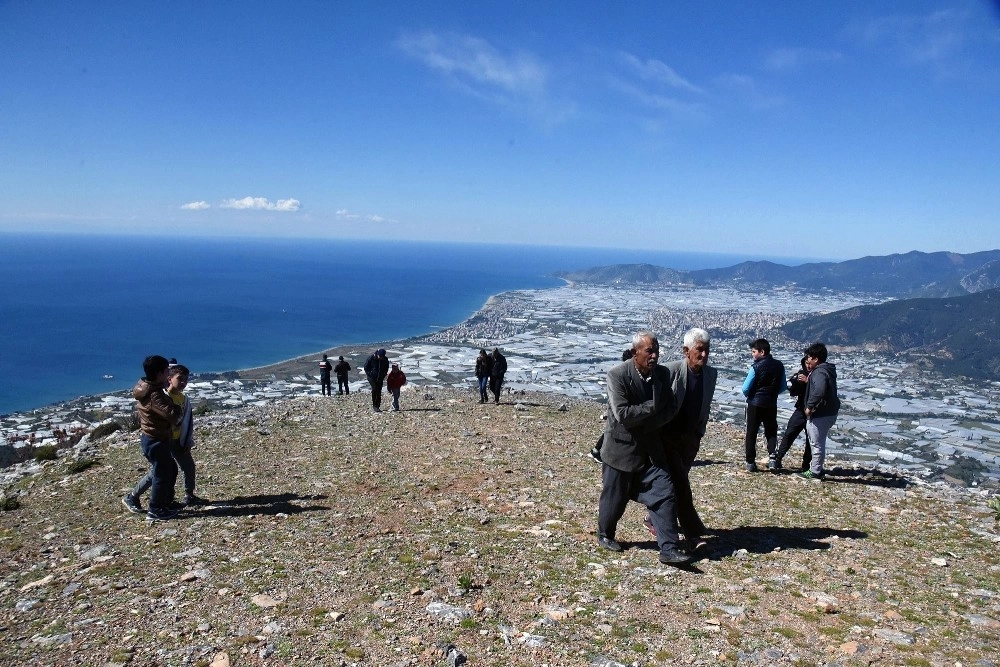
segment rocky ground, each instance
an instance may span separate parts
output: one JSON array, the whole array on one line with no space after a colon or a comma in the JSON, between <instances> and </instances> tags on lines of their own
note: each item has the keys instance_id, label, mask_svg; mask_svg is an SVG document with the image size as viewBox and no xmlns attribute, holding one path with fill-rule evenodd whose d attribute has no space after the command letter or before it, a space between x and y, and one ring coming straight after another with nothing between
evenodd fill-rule
<instances>
[{"instance_id":1,"label":"rocky ground","mask_svg":"<svg viewBox=\"0 0 1000 667\"><path fill-rule=\"evenodd\" d=\"M175 520L157 524L125 511L119 498L144 471L135 434L118 433L91 444L79 456L31 466L4 493L17 496L18 508L0 512L0 665L460 665L754 664L759 665L991 665L1000 663L1000 530L986 492L917 483L884 471L858 468L833 460L833 474L824 482L741 470L741 435L711 424L692 481L703 518L715 531L702 559L686 570L661 566L637 505L626 513L618 536L630 546L622 555L596 549L594 530L600 473L586 453L602 428L601 405L549 395L510 396L500 405L480 405L470 391L416 388L403 394L404 412L373 414L368 395L301 398L198 417L199 491L215 503L185 511Z\"/></svg>"}]
</instances>

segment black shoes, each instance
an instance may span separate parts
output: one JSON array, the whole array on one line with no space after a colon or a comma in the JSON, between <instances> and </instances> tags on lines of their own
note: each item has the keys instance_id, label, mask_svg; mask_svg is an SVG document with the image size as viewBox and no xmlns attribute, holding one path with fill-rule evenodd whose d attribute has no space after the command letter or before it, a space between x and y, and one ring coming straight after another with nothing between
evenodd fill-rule
<instances>
[{"instance_id":1,"label":"black shoes","mask_svg":"<svg viewBox=\"0 0 1000 667\"><path fill-rule=\"evenodd\" d=\"M602 461L600 450L595 447L591 449L589 454L592 459L599 464L603 464L603 459Z\"/></svg>"},{"instance_id":2,"label":"black shoes","mask_svg":"<svg viewBox=\"0 0 1000 667\"><path fill-rule=\"evenodd\" d=\"M165 521L175 517L178 513L178 511L173 509L157 508L150 508L147 514L147 518L152 521Z\"/></svg>"},{"instance_id":3,"label":"black shoes","mask_svg":"<svg viewBox=\"0 0 1000 667\"><path fill-rule=\"evenodd\" d=\"M184 506L195 505L206 505L211 504L209 500L202 498L198 496L193 493L187 493L182 501Z\"/></svg>"},{"instance_id":4,"label":"black shoes","mask_svg":"<svg viewBox=\"0 0 1000 667\"><path fill-rule=\"evenodd\" d=\"M759 470L755 462L747 462L746 465L746 471L749 473L755 473Z\"/></svg>"},{"instance_id":5,"label":"black shoes","mask_svg":"<svg viewBox=\"0 0 1000 667\"><path fill-rule=\"evenodd\" d=\"M598 536L598 544L604 548L614 552L623 552L623 547L615 539L604 536Z\"/></svg>"},{"instance_id":6,"label":"black shoes","mask_svg":"<svg viewBox=\"0 0 1000 667\"><path fill-rule=\"evenodd\" d=\"M777 458L771 457L768 461L767 468L769 472L775 473L779 472L781 468L781 462Z\"/></svg>"},{"instance_id":7,"label":"black shoes","mask_svg":"<svg viewBox=\"0 0 1000 667\"><path fill-rule=\"evenodd\" d=\"M659 558L659 562L666 565L679 566L689 565L694 559L691 555L675 547L668 547L660 552Z\"/></svg>"},{"instance_id":8,"label":"black shoes","mask_svg":"<svg viewBox=\"0 0 1000 667\"><path fill-rule=\"evenodd\" d=\"M122 499L122 504L132 513L137 514L141 514L145 512L138 499L130 494L126 494Z\"/></svg>"}]
</instances>

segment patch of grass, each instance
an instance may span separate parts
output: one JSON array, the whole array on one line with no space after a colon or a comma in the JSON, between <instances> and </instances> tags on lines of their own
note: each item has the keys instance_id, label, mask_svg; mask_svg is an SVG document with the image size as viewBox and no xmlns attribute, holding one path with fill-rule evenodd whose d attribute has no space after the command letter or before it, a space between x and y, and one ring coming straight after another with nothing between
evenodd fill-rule
<instances>
[{"instance_id":1,"label":"patch of grass","mask_svg":"<svg viewBox=\"0 0 1000 667\"><path fill-rule=\"evenodd\" d=\"M994 514L994 521L1000 522L1000 496L995 496L987 502L987 506Z\"/></svg>"},{"instance_id":2,"label":"patch of grass","mask_svg":"<svg viewBox=\"0 0 1000 667\"><path fill-rule=\"evenodd\" d=\"M472 618L465 618L460 621L460 627L464 629L477 629L480 625L476 619Z\"/></svg>"},{"instance_id":3,"label":"patch of grass","mask_svg":"<svg viewBox=\"0 0 1000 667\"><path fill-rule=\"evenodd\" d=\"M472 577L468 573L464 573L458 577L458 584L460 588L464 590L468 590L472 587L473 581Z\"/></svg>"},{"instance_id":4,"label":"patch of grass","mask_svg":"<svg viewBox=\"0 0 1000 667\"><path fill-rule=\"evenodd\" d=\"M68 474L77 474L82 472L97 464L97 460L92 457L79 457L81 458L76 458L68 462L66 468Z\"/></svg>"},{"instance_id":5,"label":"patch of grass","mask_svg":"<svg viewBox=\"0 0 1000 667\"><path fill-rule=\"evenodd\" d=\"M791 639L802 636L801 633L791 628L779 627L774 629L774 632L788 639Z\"/></svg>"},{"instance_id":6,"label":"patch of grass","mask_svg":"<svg viewBox=\"0 0 1000 667\"><path fill-rule=\"evenodd\" d=\"M54 445L44 445L36 448L34 455L34 460L37 462L56 460L58 458L57 449Z\"/></svg>"},{"instance_id":7,"label":"patch of grass","mask_svg":"<svg viewBox=\"0 0 1000 667\"><path fill-rule=\"evenodd\" d=\"M344 653L347 657L355 660L359 660L365 657L365 652L363 648L352 646L345 649Z\"/></svg>"}]
</instances>

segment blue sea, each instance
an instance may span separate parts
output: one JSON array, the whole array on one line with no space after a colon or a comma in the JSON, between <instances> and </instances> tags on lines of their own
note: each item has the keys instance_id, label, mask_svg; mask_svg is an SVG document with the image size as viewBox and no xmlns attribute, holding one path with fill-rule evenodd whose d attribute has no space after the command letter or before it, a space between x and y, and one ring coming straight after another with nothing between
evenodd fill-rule
<instances>
[{"instance_id":1,"label":"blue sea","mask_svg":"<svg viewBox=\"0 0 1000 667\"><path fill-rule=\"evenodd\" d=\"M563 284L550 273L610 264L643 262L679 269L718 268L750 259L771 259L788 265L806 261L764 257L606 249L343 240L227 239L0 234L0 414L30 410L70 399L129 388L142 373L141 360L150 353L176 358L197 373L257 367L336 346L406 338L459 323L477 311L492 294L517 289L554 287Z\"/></svg>"}]
</instances>

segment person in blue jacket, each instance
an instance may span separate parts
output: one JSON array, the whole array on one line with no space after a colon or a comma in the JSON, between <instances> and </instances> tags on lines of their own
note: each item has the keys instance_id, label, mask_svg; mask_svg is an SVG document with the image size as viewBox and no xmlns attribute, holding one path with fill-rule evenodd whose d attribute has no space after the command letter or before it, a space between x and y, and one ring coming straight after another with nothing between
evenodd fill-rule
<instances>
[{"instance_id":1,"label":"person in blue jacket","mask_svg":"<svg viewBox=\"0 0 1000 667\"><path fill-rule=\"evenodd\" d=\"M769 459L768 467L774 471L776 464L777 428L777 398L786 388L786 378L783 364L771 356L769 342L763 338L759 338L749 343L753 363L742 386L742 393L747 397L745 448L746 470L750 472L757 472L756 458L757 454L756 446L758 433L763 424Z\"/></svg>"}]
</instances>

